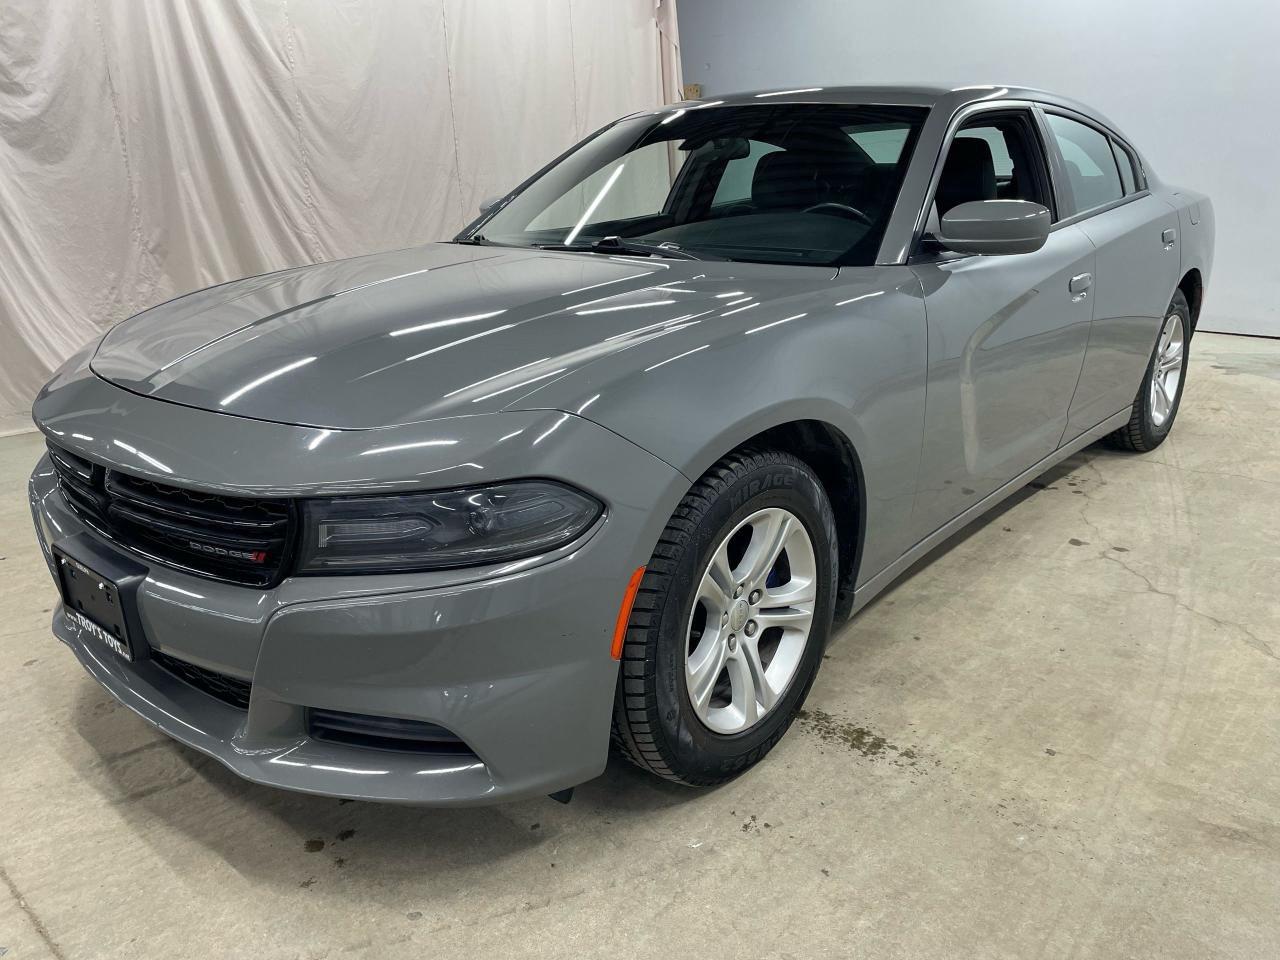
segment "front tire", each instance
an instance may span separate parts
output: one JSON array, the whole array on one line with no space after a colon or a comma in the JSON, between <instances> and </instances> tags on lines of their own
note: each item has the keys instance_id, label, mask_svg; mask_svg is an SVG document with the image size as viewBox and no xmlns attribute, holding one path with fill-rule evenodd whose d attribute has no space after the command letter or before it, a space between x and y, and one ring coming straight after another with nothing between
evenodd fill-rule
<instances>
[{"instance_id":1,"label":"front tire","mask_svg":"<svg viewBox=\"0 0 1280 960\"><path fill-rule=\"evenodd\" d=\"M1180 290L1175 293L1167 311L1145 376L1133 406L1129 423L1106 437L1109 444L1117 448L1140 452L1150 451L1161 444L1169 433L1179 408L1185 383L1192 327L1190 309L1184 294Z\"/></svg>"},{"instance_id":2,"label":"front tire","mask_svg":"<svg viewBox=\"0 0 1280 960\"><path fill-rule=\"evenodd\" d=\"M813 683L830 632L838 558L834 515L821 483L807 465L790 454L770 449L732 453L707 472L681 501L663 533L646 570L626 628L615 705L612 741L629 760L661 777L688 785L707 786L731 780L762 759L788 729Z\"/></svg>"}]
</instances>

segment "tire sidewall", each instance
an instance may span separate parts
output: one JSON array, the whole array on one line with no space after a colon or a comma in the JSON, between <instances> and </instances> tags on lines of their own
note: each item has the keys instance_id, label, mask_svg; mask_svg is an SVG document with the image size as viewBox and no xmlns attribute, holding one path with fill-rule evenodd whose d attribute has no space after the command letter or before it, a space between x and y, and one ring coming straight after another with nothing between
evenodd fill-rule
<instances>
[{"instance_id":1,"label":"tire sidewall","mask_svg":"<svg viewBox=\"0 0 1280 960\"><path fill-rule=\"evenodd\" d=\"M725 778L751 763L784 733L811 687L829 636L834 602L837 555L834 515L820 483L798 461L784 458L747 470L715 499L699 522L697 536L677 560L672 589L664 600L657 626L656 687L658 719L675 768L685 777ZM813 545L817 567L817 590L812 625L805 652L782 698L766 716L750 730L726 736L712 731L699 720L687 695L685 657L689 625L697 587L716 547L748 515L769 507L782 507L796 516L804 526Z\"/></svg>"},{"instance_id":2,"label":"tire sidewall","mask_svg":"<svg viewBox=\"0 0 1280 960\"><path fill-rule=\"evenodd\" d=\"M1152 353L1141 388L1140 399L1142 412L1141 425L1142 438L1147 448L1152 448L1162 442L1170 431L1176 418L1187 381L1192 330L1189 305L1180 290L1174 296L1165 314L1161 319ZM1157 426L1154 422L1151 401L1151 386L1159 356L1160 340L1168 316L1175 313L1179 316L1183 334L1183 365L1177 393L1164 424Z\"/></svg>"}]
</instances>

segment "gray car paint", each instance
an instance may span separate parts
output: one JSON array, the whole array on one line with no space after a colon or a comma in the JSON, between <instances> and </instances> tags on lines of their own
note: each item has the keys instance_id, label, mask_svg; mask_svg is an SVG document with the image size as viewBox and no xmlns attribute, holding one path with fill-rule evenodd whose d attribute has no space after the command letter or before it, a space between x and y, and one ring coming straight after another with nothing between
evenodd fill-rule
<instances>
[{"instance_id":1,"label":"gray car paint","mask_svg":"<svg viewBox=\"0 0 1280 960\"><path fill-rule=\"evenodd\" d=\"M1023 200L1006 200L971 201L959 204L942 217L937 236L943 247L954 253L994 255L1032 253L1041 248L1046 241L1052 224L1052 216L1049 208L1041 204Z\"/></svg>"},{"instance_id":2,"label":"gray car paint","mask_svg":"<svg viewBox=\"0 0 1280 960\"><path fill-rule=\"evenodd\" d=\"M1164 310L1179 279L1196 269L1207 283L1212 251L1213 210L1206 197L1164 187L1145 162L1149 190L1073 223L1069 200L1042 251L1010 257L911 260L953 127L982 108L1072 109L1114 133L1114 126L1080 105L1036 90L989 88L834 88L769 98L769 102L895 103L931 106L874 267L828 268L636 258L436 244L227 283L147 310L71 360L38 396L32 415L50 439L90 459L140 475L206 490L288 496L441 488L535 475L577 483L607 504L606 518L574 545L517 566L411 575L288 579L270 591L222 584L153 565L140 594L140 613L150 642L183 659L255 681L247 716L205 697L153 666L112 661L58 612L53 630L112 693L153 723L253 780L305 791L423 803L481 802L551 791L590 778L604 767L616 665L607 648L626 578L648 558L664 524L690 483L724 454L769 427L801 420L822 422L847 439L857 457L866 517L860 567L841 572L856 583L859 608L931 546L1056 460L1123 421L1139 383ZM308 741L300 718L306 705L442 722L476 749L482 768L446 766ZM63 503L46 459L31 478L31 504L44 549L85 529ZM1097 295L1074 299L1066 284L1080 271L1097 274ZM1144 242L1169 220L1180 228L1174 252Z\"/></svg>"},{"instance_id":3,"label":"gray car paint","mask_svg":"<svg viewBox=\"0 0 1280 960\"><path fill-rule=\"evenodd\" d=\"M1088 352L1070 412L1069 433L1082 431L1128 399L1129 386L1144 375L1146 356L1150 349L1153 324L1161 319L1169 303L1151 292L1171 290L1183 275L1176 241L1166 244L1162 238L1165 230L1178 227L1176 211L1160 198L1149 195L1109 209L1080 221L1077 226L1094 244L1098 254L1093 289L1093 315Z\"/></svg>"},{"instance_id":4,"label":"gray car paint","mask_svg":"<svg viewBox=\"0 0 1280 960\"><path fill-rule=\"evenodd\" d=\"M929 317L928 384L923 450L911 529L911 542L921 539L1019 473L1053 452L1060 443L1086 350L1092 310L1089 298L1069 293L1070 277L1094 270L1094 248L1077 226L1054 231L1038 252L1010 257L968 257L914 267L927 292L925 302Z\"/></svg>"},{"instance_id":5,"label":"gray car paint","mask_svg":"<svg viewBox=\"0 0 1280 960\"><path fill-rule=\"evenodd\" d=\"M454 485L533 473L606 493L607 516L581 540L552 554L502 565L408 575L291 578L268 590L224 584L153 564L137 596L142 629L150 645L209 669L254 681L250 710L239 714L146 662L126 664L106 654L58 610L53 630L116 697L169 735L213 755L250 780L296 789L371 799L441 803L487 800L548 793L590 778L603 770L616 665L608 651L621 592L614 575L642 564L688 482L669 466L624 439L584 419L563 414L527 413L476 416L432 423L432 437L466 436L466 450L439 446L381 452L389 477L408 476L415 485ZM309 448L323 432L199 411L125 393L88 373L74 380L73 410L54 411L44 425L51 438L92 457L161 433L200 439L164 449L169 482L211 470L217 460L259 489L287 490L256 481L284 473L324 475L323 483L297 485L292 491L359 491L362 453L394 447L396 431L352 431L325 438L359 445ZM431 720L463 737L483 762L481 771L453 760L388 754L313 742L305 736L304 706ZM49 545L88 531L59 495L47 457L30 480L30 500L47 561L53 566Z\"/></svg>"}]
</instances>

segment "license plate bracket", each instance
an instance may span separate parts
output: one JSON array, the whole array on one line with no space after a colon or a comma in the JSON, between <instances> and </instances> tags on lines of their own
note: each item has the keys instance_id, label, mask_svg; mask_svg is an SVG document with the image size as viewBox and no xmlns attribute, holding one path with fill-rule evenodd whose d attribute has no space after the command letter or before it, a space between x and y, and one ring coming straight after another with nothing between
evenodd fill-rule
<instances>
[{"instance_id":1,"label":"license plate bracket","mask_svg":"<svg viewBox=\"0 0 1280 960\"><path fill-rule=\"evenodd\" d=\"M108 551L82 534L54 544L51 548L66 619L83 636L129 662L145 658L148 649L137 615L136 590L147 574L145 567L127 558Z\"/></svg>"}]
</instances>

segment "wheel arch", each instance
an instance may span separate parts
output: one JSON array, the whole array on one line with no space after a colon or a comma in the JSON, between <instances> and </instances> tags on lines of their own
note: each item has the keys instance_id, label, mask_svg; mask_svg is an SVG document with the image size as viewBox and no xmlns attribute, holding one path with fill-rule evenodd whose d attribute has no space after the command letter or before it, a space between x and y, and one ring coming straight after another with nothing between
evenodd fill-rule
<instances>
[{"instance_id":1,"label":"wheel arch","mask_svg":"<svg viewBox=\"0 0 1280 960\"><path fill-rule=\"evenodd\" d=\"M777 419L762 428L760 419L755 422L755 433L744 428L734 440L723 440L714 448L718 452L704 454L695 475L699 476L722 458L743 447L766 447L790 453L810 467L823 485L836 517L838 558L839 565L836 594L835 617L838 622L851 616L858 573L865 541L867 500L863 465L854 441L844 429L822 416L799 416L792 419Z\"/></svg>"},{"instance_id":2,"label":"wheel arch","mask_svg":"<svg viewBox=\"0 0 1280 960\"><path fill-rule=\"evenodd\" d=\"M851 616L866 526L865 480L860 458L851 440L834 425L822 420L798 420L776 425L757 435L752 441L787 451L803 461L817 474L825 489L836 517L839 565L836 594L835 617L838 622Z\"/></svg>"},{"instance_id":3,"label":"wheel arch","mask_svg":"<svg viewBox=\"0 0 1280 960\"><path fill-rule=\"evenodd\" d=\"M1177 289L1181 291L1187 299L1191 314L1191 327L1193 335L1197 327L1204 291L1203 277L1199 267L1193 267L1185 272L1178 284Z\"/></svg>"}]
</instances>

